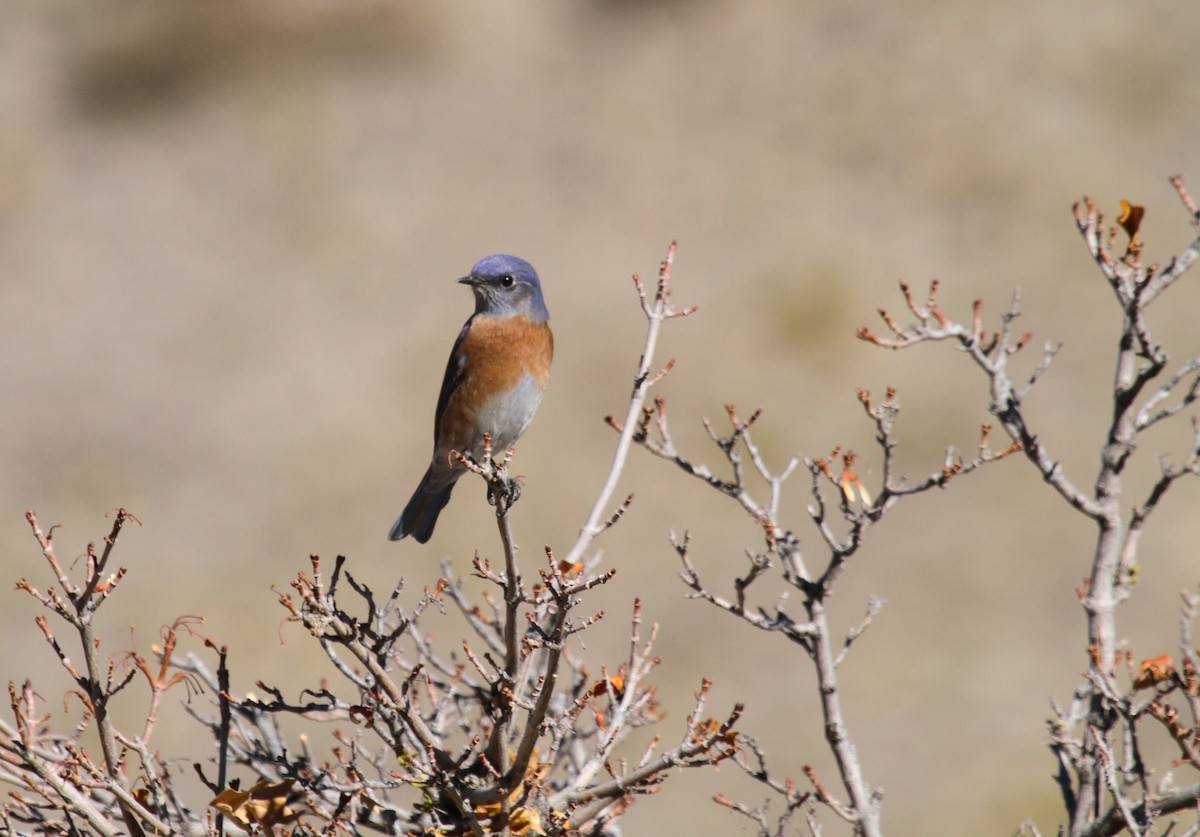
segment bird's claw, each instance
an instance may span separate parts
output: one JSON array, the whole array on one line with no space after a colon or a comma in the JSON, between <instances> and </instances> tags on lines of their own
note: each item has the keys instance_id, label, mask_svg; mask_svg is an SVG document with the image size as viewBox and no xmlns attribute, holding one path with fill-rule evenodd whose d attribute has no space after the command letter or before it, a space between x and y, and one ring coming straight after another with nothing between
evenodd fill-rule
<instances>
[{"instance_id":1,"label":"bird's claw","mask_svg":"<svg viewBox=\"0 0 1200 837\"><path fill-rule=\"evenodd\" d=\"M519 478L506 479L505 486L505 490L508 498L508 502L510 506L518 500L522 491L522 484Z\"/></svg>"},{"instance_id":2,"label":"bird's claw","mask_svg":"<svg viewBox=\"0 0 1200 837\"><path fill-rule=\"evenodd\" d=\"M487 497L489 505L495 505L498 497L503 497L510 508L519 498L522 492L522 484L519 478L509 478L503 477L498 480L498 484L494 487L489 487Z\"/></svg>"}]
</instances>

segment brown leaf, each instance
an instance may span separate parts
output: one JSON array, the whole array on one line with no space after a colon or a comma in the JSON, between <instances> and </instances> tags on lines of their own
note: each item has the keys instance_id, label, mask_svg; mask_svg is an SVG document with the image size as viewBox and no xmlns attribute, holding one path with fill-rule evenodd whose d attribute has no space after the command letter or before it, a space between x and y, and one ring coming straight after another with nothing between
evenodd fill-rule
<instances>
[{"instance_id":1,"label":"brown leaf","mask_svg":"<svg viewBox=\"0 0 1200 837\"><path fill-rule=\"evenodd\" d=\"M1134 683L1134 689L1140 689L1148 688L1159 683L1171 680L1176 676L1171 655L1162 655L1155 658L1144 659L1140 664L1138 676Z\"/></svg>"},{"instance_id":2,"label":"brown leaf","mask_svg":"<svg viewBox=\"0 0 1200 837\"><path fill-rule=\"evenodd\" d=\"M540 824L540 818L536 811L519 807L518 803L524 800L531 788L540 785L550 770L551 764L541 762L535 749L531 757L522 782L512 789L503 801L481 803L474 808L474 812L479 819L490 820L496 818L507 808L509 812L509 824L515 834L544 834ZM517 831L517 818L520 811L527 811L530 817L525 822L524 831Z\"/></svg>"},{"instance_id":3,"label":"brown leaf","mask_svg":"<svg viewBox=\"0 0 1200 837\"><path fill-rule=\"evenodd\" d=\"M1117 220L1117 222L1124 230L1131 239L1137 238L1141 222L1144 216L1145 211L1143 206L1133 204L1123 199L1120 201L1121 213Z\"/></svg>"},{"instance_id":4,"label":"brown leaf","mask_svg":"<svg viewBox=\"0 0 1200 837\"><path fill-rule=\"evenodd\" d=\"M558 563L557 567L559 572L564 576L569 577L577 576L582 574L584 569L584 564L580 562L569 562L564 559Z\"/></svg>"},{"instance_id":5,"label":"brown leaf","mask_svg":"<svg viewBox=\"0 0 1200 837\"><path fill-rule=\"evenodd\" d=\"M1130 239L1126 253L1126 257L1135 257L1141 252L1142 242L1139 236L1140 225L1144 216L1144 207L1132 204L1123 199L1120 201L1121 213L1116 222L1124 229Z\"/></svg>"},{"instance_id":6,"label":"brown leaf","mask_svg":"<svg viewBox=\"0 0 1200 837\"><path fill-rule=\"evenodd\" d=\"M840 487L848 502L855 502L856 498L861 499L863 506L870 506L872 502L871 495L855 471L847 469L843 473L840 479Z\"/></svg>"},{"instance_id":7,"label":"brown leaf","mask_svg":"<svg viewBox=\"0 0 1200 837\"><path fill-rule=\"evenodd\" d=\"M502 813L503 807L500 802L492 802L490 803L483 803L475 806L474 813L477 818L484 820L490 820Z\"/></svg>"},{"instance_id":8,"label":"brown leaf","mask_svg":"<svg viewBox=\"0 0 1200 837\"><path fill-rule=\"evenodd\" d=\"M590 688L589 693L594 697L600 697L607 694L610 686L614 695L619 699L623 696L624 688L624 679L622 675L618 674L606 679L599 680Z\"/></svg>"},{"instance_id":9,"label":"brown leaf","mask_svg":"<svg viewBox=\"0 0 1200 837\"><path fill-rule=\"evenodd\" d=\"M534 809L523 807L518 807L511 812L509 818L509 829L513 835L545 835L546 831L542 827L539 813Z\"/></svg>"},{"instance_id":10,"label":"brown leaf","mask_svg":"<svg viewBox=\"0 0 1200 837\"><path fill-rule=\"evenodd\" d=\"M522 806L512 808L508 813L507 820L508 831L515 835L546 835L541 823L540 814L534 809ZM497 802L478 805L474 810L475 816L482 820L489 821L494 820L504 812L504 806ZM499 833L497 825L493 822L486 833Z\"/></svg>"},{"instance_id":11,"label":"brown leaf","mask_svg":"<svg viewBox=\"0 0 1200 837\"><path fill-rule=\"evenodd\" d=\"M369 707L358 705L350 706L349 713L350 719L356 723L361 722L368 729L373 728L375 711Z\"/></svg>"},{"instance_id":12,"label":"brown leaf","mask_svg":"<svg viewBox=\"0 0 1200 837\"><path fill-rule=\"evenodd\" d=\"M294 780L289 779L278 783L257 782L249 791L230 789L223 791L210 802L210 806L216 808L237 824L248 831L252 825L262 825L268 828L293 821L300 815L286 805Z\"/></svg>"}]
</instances>

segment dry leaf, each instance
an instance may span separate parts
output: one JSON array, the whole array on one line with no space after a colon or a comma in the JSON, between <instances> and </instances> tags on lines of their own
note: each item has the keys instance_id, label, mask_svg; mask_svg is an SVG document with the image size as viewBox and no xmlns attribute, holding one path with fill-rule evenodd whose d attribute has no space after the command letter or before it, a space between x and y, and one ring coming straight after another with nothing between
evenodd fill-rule
<instances>
[{"instance_id":1,"label":"dry leaf","mask_svg":"<svg viewBox=\"0 0 1200 837\"><path fill-rule=\"evenodd\" d=\"M872 502L871 496L859 477L855 471L847 469L843 473L840 480L840 486L846 498L850 503L855 501L857 491L857 497L861 499L861 503L865 506L870 506Z\"/></svg>"},{"instance_id":2,"label":"dry leaf","mask_svg":"<svg viewBox=\"0 0 1200 837\"><path fill-rule=\"evenodd\" d=\"M563 560L557 564L557 568L561 575L569 577L582 575L584 568L584 564L580 562L570 562Z\"/></svg>"},{"instance_id":3,"label":"dry leaf","mask_svg":"<svg viewBox=\"0 0 1200 837\"><path fill-rule=\"evenodd\" d=\"M1174 678L1175 672L1171 655L1162 655L1156 658L1144 659L1140 664L1138 676L1134 683L1134 689L1148 688L1159 683L1169 681Z\"/></svg>"},{"instance_id":4,"label":"dry leaf","mask_svg":"<svg viewBox=\"0 0 1200 837\"><path fill-rule=\"evenodd\" d=\"M1139 234L1140 225L1143 219L1145 210L1143 206L1134 205L1125 200L1120 200L1121 213L1116 222L1124 229L1130 239L1126 253L1126 257L1135 257L1141 252L1142 244Z\"/></svg>"},{"instance_id":5,"label":"dry leaf","mask_svg":"<svg viewBox=\"0 0 1200 837\"><path fill-rule=\"evenodd\" d=\"M350 706L349 713L350 719L356 723L362 723L368 729L373 727L374 721L374 710L369 707L358 705Z\"/></svg>"},{"instance_id":6,"label":"dry leaf","mask_svg":"<svg viewBox=\"0 0 1200 837\"><path fill-rule=\"evenodd\" d=\"M599 697L608 694L610 686L613 694L618 698L623 697L624 687L624 677L619 674L608 678L599 680L592 686L589 692L593 697Z\"/></svg>"},{"instance_id":7,"label":"dry leaf","mask_svg":"<svg viewBox=\"0 0 1200 837\"><path fill-rule=\"evenodd\" d=\"M278 783L257 782L250 790L226 789L210 802L210 806L220 811L239 826L249 831L252 825L274 826L294 821L300 815L286 805L294 780L289 779Z\"/></svg>"},{"instance_id":8,"label":"dry leaf","mask_svg":"<svg viewBox=\"0 0 1200 837\"><path fill-rule=\"evenodd\" d=\"M524 775L524 780L515 787L503 801L483 803L474 808L475 815L481 819L490 820L498 816L507 808L509 812L509 824L515 834L545 834L540 825L540 818L536 811L517 806L518 802L522 801L529 792L531 786L536 786L543 782L550 769L550 765L539 760L537 751L534 751ZM525 827L530 830L516 831L516 819L520 811L527 811L530 817Z\"/></svg>"},{"instance_id":9,"label":"dry leaf","mask_svg":"<svg viewBox=\"0 0 1200 837\"><path fill-rule=\"evenodd\" d=\"M1137 238L1141 222L1144 216L1145 210L1143 206L1132 204L1124 199L1120 200L1121 213L1117 220L1117 222L1125 231L1131 240Z\"/></svg>"},{"instance_id":10,"label":"dry leaf","mask_svg":"<svg viewBox=\"0 0 1200 837\"><path fill-rule=\"evenodd\" d=\"M535 809L520 807L513 810L509 817L509 829L513 835L545 835L546 831L542 827L539 813Z\"/></svg>"}]
</instances>

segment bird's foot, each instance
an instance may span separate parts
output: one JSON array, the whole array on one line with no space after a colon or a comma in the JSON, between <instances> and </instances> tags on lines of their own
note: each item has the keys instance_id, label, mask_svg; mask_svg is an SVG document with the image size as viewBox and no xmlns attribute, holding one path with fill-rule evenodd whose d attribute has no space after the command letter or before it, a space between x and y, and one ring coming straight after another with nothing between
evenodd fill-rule
<instances>
[{"instance_id":1,"label":"bird's foot","mask_svg":"<svg viewBox=\"0 0 1200 837\"><path fill-rule=\"evenodd\" d=\"M511 478L500 476L489 486L487 497L490 505L496 505L499 498L503 498L506 506L510 507L517 502L522 492L523 485L521 477Z\"/></svg>"},{"instance_id":2,"label":"bird's foot","mask_svg":"<svg viewBox=\"0 0 1200 837\"><path fill-rule=\"evenodd\" d=\"M523 484L520 478L509 478L505 480L505 489L508 498L508 502L510 506L516 503L522 493Z\"/></svg>"}]
</instances>

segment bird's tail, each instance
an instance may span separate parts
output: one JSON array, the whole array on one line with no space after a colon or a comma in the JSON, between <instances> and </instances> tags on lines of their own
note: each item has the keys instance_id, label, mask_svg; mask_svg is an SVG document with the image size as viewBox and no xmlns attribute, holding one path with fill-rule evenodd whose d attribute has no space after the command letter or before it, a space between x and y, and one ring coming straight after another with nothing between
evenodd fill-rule
<instances>
[{"instance_id":1,"label":"bird's tail","mask_svg":"<svg viewBox=\"0 0 1200 837\"><path fill-rule=\"evenodd\" d=\"M449 501L454 484L454 480L443 486L433 485L433 471L432 466L426 473L412 497L390 531L389 540L396 541L411 535L420 543L426 543L431 537L440 513Z\"/></svg>"}]
</instances>

